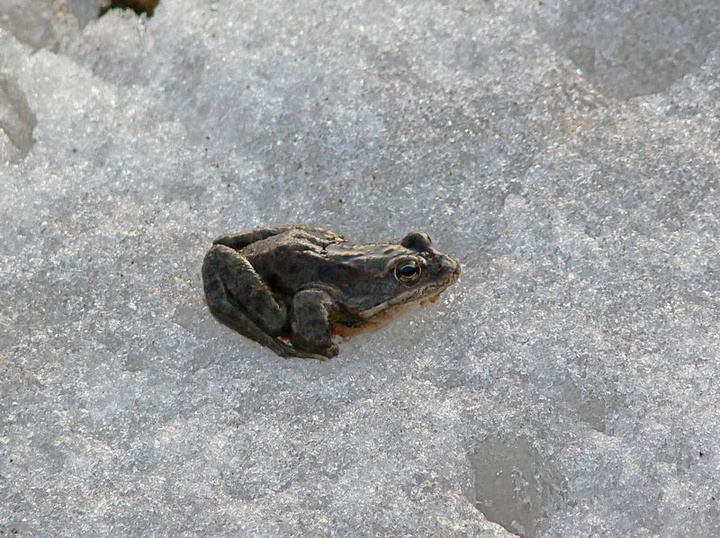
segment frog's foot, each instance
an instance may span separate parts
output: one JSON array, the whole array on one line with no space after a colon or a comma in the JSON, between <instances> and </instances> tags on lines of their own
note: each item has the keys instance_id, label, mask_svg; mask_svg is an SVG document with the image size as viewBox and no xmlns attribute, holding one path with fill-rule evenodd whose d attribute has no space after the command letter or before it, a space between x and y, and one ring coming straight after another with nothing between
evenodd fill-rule
<instances>
[{"instance_id":1,"label":"frog's foot","mask_svg":"<svg viewBox=\"0 0 720 538\"><path fill-rule=\"evenodd\" d=\"M279 356L286 358L294 357L310 359L314 359L322 361L326 361L337 355L337 346L335 346L335 353L331 355L326 355L321 352L319 353L315 353L297 348L280 339L275 339L275 343L279 345L282 349L281 353L272 348Z\"/></svg>"},{"instance_id":2,"label":"frog's foot","mask_svg":"<svg viewBox=\"0 0 720 538\"><path fill-rule=\"evenodd\" d=\"M249 338L266 347L282 358L290 358L294 357L327 361L329 357L297 349L280 339L271 336L266 333L253 322L246 317L243 321L238 322L238 316L244 316L235 312L228 315L215 309L213 316L225 325Z\"/></svg>"},{"instance_id":3,"label":"frog's foot","mask_svg":"<svg viewBox=\"0 0 720 538\"><path fill-rule=\"evenodd\" d=\"M224 306L219 309L211 310L214 317L223 324L266 347L282 358L290 358L294 357L321 360L326 361L329 357L297 349L280 339L271 336L265 332L251 320L237 311L224 311Z\"/></svg>"}]
</instances>

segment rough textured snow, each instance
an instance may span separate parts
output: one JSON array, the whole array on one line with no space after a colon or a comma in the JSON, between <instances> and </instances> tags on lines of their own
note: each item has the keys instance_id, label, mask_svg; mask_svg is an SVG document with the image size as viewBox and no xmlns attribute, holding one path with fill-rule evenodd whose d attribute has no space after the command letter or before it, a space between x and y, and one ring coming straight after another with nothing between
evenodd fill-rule
<instances>
[{"instance_id":1,"label":"rough textured snow","mask_svg":"<svg viewBox=\"0 0 720 538\"><path fill-rule=\"evenodd\" d=\"M116 10L97 20L98 0L2 0L0 9L0 536L280 536L720 536L720 4L716 1L416 1L162 0L151 19ZM212 237L257 226L295 222L322 225L359 241L397 238L412 230L424 231L463 264L463 277L438 303L342 344L340 356L329 362L282 359L215 322L203 304L199 268Z\"/></svg>"}]
</instances>

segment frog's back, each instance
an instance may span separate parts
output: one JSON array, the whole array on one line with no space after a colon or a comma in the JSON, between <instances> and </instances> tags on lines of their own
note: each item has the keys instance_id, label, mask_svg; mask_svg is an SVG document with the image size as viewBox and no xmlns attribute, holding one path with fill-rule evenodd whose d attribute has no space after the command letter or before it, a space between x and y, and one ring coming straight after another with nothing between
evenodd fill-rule
<instances>
[{"instance_id":1,"label":"frog's back","mask_svg":"<svg viewBox=\"0 0 720 538\"><path fill-rule=\"evenodd\" d=\"M312 282L322 281L327 272L330 262L327 257L327 250L331 245L344 242L344 237L325 230L306 227L292 227L280 233L249 244L239 251L248 260L258 274L276 290L286 294L292 294Z\"/></svg>"}]
</instances>

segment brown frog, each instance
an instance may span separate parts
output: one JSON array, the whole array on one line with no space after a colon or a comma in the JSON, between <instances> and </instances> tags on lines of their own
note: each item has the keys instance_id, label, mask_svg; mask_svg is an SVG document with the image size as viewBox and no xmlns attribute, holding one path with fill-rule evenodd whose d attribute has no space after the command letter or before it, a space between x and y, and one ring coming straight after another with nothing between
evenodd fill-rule
<instances>
[{"instance_id":1,"label":"brown frog","mask_svg":"<svg viewBox=\"0 0 720 538\"><path fill-rule=\"evenodd\" d=\"M260 228L218 238L205 256L202 273L207 303L213 315L224 324L270 349L282 357L292 356L325 360L338 354L338 348L331 338L334 333L346 337L356 332L378 328L407 307L415 303L435 300L440 293L458 279L461 267L456 260L435 250L427 233L408 233L400 242L357 245L349 244L344 237L328 230L307 226L281 226L270 228Z\"/></svg>"}]
</instances>

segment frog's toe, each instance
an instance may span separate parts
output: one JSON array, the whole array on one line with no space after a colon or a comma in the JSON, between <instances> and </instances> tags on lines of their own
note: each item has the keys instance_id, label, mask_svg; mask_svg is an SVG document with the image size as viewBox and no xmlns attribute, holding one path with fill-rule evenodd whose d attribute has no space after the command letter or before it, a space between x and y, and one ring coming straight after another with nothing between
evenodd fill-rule
<instances>
[{"instance_id":1,"label":"frog's toe","mask_svg":"<svg viewBox=\"0 0 720 538\"><path fill-rule=\"evenodd\" d=\"M333 344L332 346L325 348L315 348L309 353L316 358L325 361L333 358L338 355L339 349L337 345Z\"/></svg>"},{"instance_id":2,"label":"frog's toe","mask_svg":"<svg viewBox=\"0 0 720 538\"><path fill-rule=\"evenodd\" d=\"M307 339L300 334L294 334L291 339L292 347L302 353L318 356L318 358L324 357L328 359L335 357L339 351L338 345L331 341L328 343L324 342L320 343Z\"/></svg>"}]
</instances>

